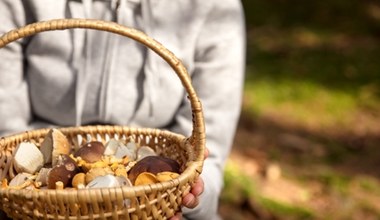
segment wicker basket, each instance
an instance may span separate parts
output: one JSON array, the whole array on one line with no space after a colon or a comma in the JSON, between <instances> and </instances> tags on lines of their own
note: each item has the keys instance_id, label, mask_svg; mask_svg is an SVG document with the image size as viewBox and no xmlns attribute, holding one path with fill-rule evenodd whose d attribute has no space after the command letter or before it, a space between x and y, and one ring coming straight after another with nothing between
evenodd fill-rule
<instances>
[{"instance_id":1,"label":"wicker basket","mask_svg":"<svg viewBox=\"0 0 380 220\"><path fill-rule=\"evenodd\" d=\"M19 190L4 188L0 188L0 209L4 210L9 217L16 219L166 219L172 216L181 209L182 196L190 191L190 186L199 175L203 166L205 143L204 121L201 104L194 90L186 70L180 60L162 45L140 31L120 25L116 23L97 20L79 19L59 19L34 23L6 33L0 39L0 48L16 40L42 32L75 28L86 28L110 32L130 38L141 43L157 53L169 64L180 79L187 93L191 106L193 121L193 128L191 136L187 137L168 131L151 128L133 128L122 126L107 126L101 125L58 128L67 136L74 150L89 140L99 140L104 142L111 138L125 139L131 137L138 141L155 149L159 154L169 157L178 161L184 170L179 177L172 180L160 183L130 187L125 186L121 187L94 189L64 190L55 190L49 189L33 190L23 189ZM17 174L12 163L12 153L20 142L29 141L39 144L44 138L49 129L44 129L34 130L6 137L0 138L0 179L11 179ZM126 205L125 200L130 200L130 204Z\"/></svg>"}]
</instances>

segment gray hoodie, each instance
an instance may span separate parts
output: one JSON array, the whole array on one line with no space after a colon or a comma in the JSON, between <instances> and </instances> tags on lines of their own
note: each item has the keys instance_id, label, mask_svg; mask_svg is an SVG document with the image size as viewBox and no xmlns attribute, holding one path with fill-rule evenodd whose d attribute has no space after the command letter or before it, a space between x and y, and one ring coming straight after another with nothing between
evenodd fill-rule
<instances>
[{"instance_id":1,"label":"gray hoodie","mask_svg":"<svg viewBox=\"0 0 380 220\"><path fill-rule=\"evenodd\" d=\"M153 52L132 40L109 33L92 30L75 29L42 33L12 43L0 51L0 134L5 135L41 127L83 125L88 124L116 124L167 129L189 136L192 128L190 108L181 83L170 67ZM111 0L0 0L0 34L34 21L62 18L91 18L114 21L143 31L160 42L182 60L192 78L194 87L202 102L205 116L207 144L211 156L206 160L202 176L205 182L205 191L202 195L200 205L192 210L184 209L187 219L210 219L217 218L217 205L223 181L223 169L231 147L241 106L245 51L245 38L242 8L239 0Z\"/></svg>"}]
</instances>

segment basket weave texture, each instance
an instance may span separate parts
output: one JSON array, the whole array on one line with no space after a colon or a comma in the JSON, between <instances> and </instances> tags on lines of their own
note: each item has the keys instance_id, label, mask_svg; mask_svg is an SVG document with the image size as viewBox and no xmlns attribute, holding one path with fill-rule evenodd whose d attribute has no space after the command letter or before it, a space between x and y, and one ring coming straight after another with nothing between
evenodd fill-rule
<instances>
[{"instance_id":1,"label":"basket weave texture","mask_svg":"<svg viewBox=\"0 0 380 220\"><path fill-rule=\"evenodd\" d=\"M129 219L167 219L181 209L182 197L189 192L191 185L202 171L205 146L205 132L203 114L201 104L191 83L190 77L182 63L178 58L161 44L142 32L113 22L85 19L58 19L38 22L11 31L0 37L0 48L21 38L27 37L42 32L78 28L84 28L110 32L130 38L144 45L154 51L168 63L180 79L187 93L192 112L193 122L193 128L191 136L187 137L169 131L151 128L133 128L125 126L113 126L105 125L83 126L59 128L66 136L74 150L78 149L81 145L89 141L96 140L104 143L111 138L122 139L126 140L132 138L143 145L150 146L159 154L178 161L184 171L175 179L159 183L129 187L128 186L96 189L81 189L75 190L64 189L60 190L46 189L37 190L23 189L18 190L14 189L0 188L0 209L6 212L8 216L14 219ZM0 179L12 179L17 173L13 165L13 154L19 143L27 141L40 144L49 130L45 129L33 130L0 138Z\"/></svg>"}]
</instances>

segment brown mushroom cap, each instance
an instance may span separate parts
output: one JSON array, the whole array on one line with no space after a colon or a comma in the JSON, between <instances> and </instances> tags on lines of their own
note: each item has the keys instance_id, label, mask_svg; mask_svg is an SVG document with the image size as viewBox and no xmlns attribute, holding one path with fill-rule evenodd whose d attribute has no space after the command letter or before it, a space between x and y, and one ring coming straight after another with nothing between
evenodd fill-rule
<instances>
[{"instance_id":1,"label":"brown mushroom cap","mask_svg":"<svg viewBox=\"0 0 380 220\"><path fill-rule=\"evenodd\" d=\"M128 177L134 185L136 179L138 175L144 172L148 172L156 175L158 173L167 171L169 172L180 173L180 166L178 162L172 159L166 157L160 156L147 156L137 162L131 169L128 174Z\"/></svg>"},{"instance_id":2,"label":"brown mushroom cap","mask_svg":"<svg viewBox=\"0 0 380 220\"><path fill-rule=\"evenodd\" d=\"M83 145L75 152L74 156L76 157L80 157L87 162L92 163L97 161L101 159L105 150L105 147L102 142L96 141L92 141L87 143L86 143Z\"/></svg>"},{"instance_id":3,"label":"brown mushroom cap","mask_svg":"<svg viewBox=\"0 0 380 220\"><path fill-rule=\"evenodd\" d=\"M76 163L70 156L66 155L60 155L58 159L57 165L51 169L48 175L47 180L47 185L49 189L55 189L56 187L56 182L61 181L65 187L72 183L70 182L75 175L75 174L79 172L79 169Z\"/></svg>"}]
</instances>

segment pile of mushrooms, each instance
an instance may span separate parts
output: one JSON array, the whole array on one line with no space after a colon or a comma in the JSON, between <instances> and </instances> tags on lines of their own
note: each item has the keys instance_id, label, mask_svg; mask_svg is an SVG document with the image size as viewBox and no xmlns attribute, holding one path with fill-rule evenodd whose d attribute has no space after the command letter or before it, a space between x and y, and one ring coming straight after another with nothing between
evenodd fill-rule
<instances>
[{"instance_id":1,"label":"pile of mushrooms","mask_svg":"<svg viewBox=\"0 0 380 220\"><path fill-rule=\"evenodd\" d=\"M78 150L74 151L65 135L59 129L51 129L45 137L42 143L38 146L31 142L23 142L19 144L15 150L12 163L17 173L15 177L9 180L3 178L1 187L5 188L26 189L72 189L95 188L126 186L134 186L155 183L169 180L178 177L180 173L180 166L178 162L169 158L157 155L153 149L147 146L140 146L133 141L127 141L111 139L104 144L98 141L91 141L82 145Z\"/></svg>"}]
</instances>

